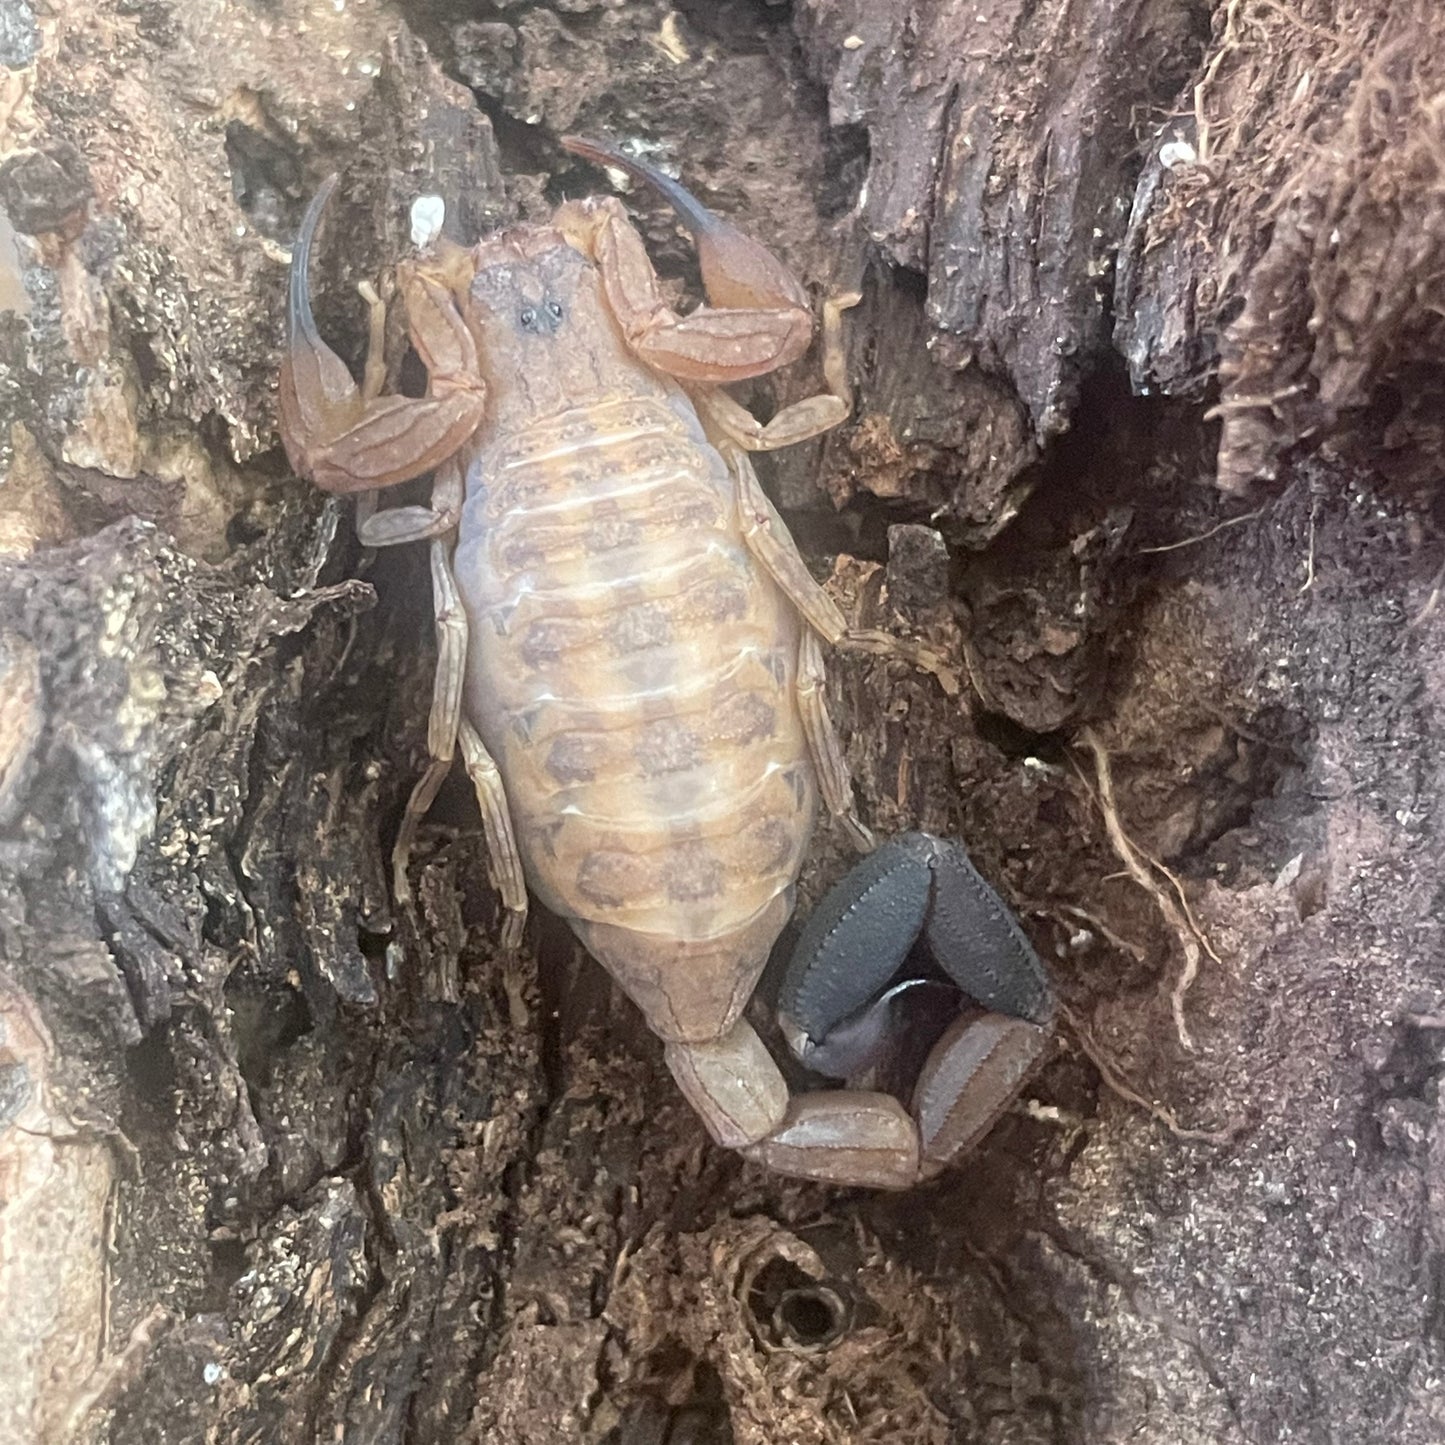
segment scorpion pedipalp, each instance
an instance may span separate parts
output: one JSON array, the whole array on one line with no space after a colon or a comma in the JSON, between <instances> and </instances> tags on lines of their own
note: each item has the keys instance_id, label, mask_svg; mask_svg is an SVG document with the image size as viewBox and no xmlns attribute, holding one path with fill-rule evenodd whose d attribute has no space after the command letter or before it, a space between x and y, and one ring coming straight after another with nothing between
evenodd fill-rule
<instances>
[{"instance_id":1,"label":"scorpion pedipalp","mask_svg":"<svg viewBox=\"0 0 1445 1445\"><path fill-rule=\"evenodd\" d=\"M308 270L313 241L323 212L338 183L335 175L327 178L308 207L293 247L288 279L287 342L281 370L279 400L282 439L294 470L327 491L349 493L394 485L431 470L456 452L483 419L484 397L473 341L445 285L416 266L405 277L412 342L432 374L428 397L369 396L356 383L345 363L321 338L311 309Z\"/></svg>"},{"instance_id":2,"label":"scorpion pedipalp","mask_svg":"<svg viewBox=\"0 0 1445 1445\"><path fill-rule=\"evenodd\" d=\"M609 143L572 136L561 138L564 149L600 165L619 169L655 190L679 216L695 241L701 273L710 304L719 308L745 309L783 306L803 311L810 332L807 295L793 274L767 248L707 208L674 178L652 165Z\"/></svg>"}]
</instances>

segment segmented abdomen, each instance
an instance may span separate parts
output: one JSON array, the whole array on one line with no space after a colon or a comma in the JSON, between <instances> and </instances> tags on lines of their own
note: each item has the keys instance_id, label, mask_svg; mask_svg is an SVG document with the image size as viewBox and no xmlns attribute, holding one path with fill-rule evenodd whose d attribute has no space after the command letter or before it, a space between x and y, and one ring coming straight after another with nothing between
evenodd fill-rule
<instances>
[{"instance_id":1,"label":"segmented abdomen","mask_svg":"<svg viewBox=\"0 0 1445 1445\"><path fill-rule=\"evenodd\" d=\"M739 530L732 479L681 392L578 408L492 443L473 469L454 567L471 625L465 708L501 769L532 887L554 912L686 941L717 938L743 925L793 882L814 816L815 788L793 694L798 637L794 612L748 553Z\"/></svg>"}]
</instances>

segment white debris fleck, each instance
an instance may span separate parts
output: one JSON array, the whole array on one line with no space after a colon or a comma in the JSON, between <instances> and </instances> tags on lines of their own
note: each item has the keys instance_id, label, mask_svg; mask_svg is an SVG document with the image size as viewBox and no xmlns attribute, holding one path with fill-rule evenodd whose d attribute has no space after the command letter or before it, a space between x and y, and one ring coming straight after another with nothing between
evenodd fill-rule
<instances>
[{"instance_id":1,"label":"white debris fleck","mask_svg":"<svg viewBox=\"0 0 1445 1445\"><path fill-rule=\"evenodd\" d=\"M691 54L682 36L679 26L679 17L676 11L670 11L664 20L655 41L656 45L674 64L681 64L691 59Z\"/></svg>"},{"instance_id":2,"label":"white debris fleck","mask_svg":"<svg viewBox=\"0 0 1445 1445\"><path fill-rule=\"evenodd\" d=\"M445 217L445 204L443 198L434 194L425 194L414 200L411 209L411 240L419 250L428 247L441 232Z\"/></svg>"},{"instance_id":3,"label":"white debris fleck","mask_svg":"<svg viewBox=\"0 0 1445 1445\"><path fill-rule=\"evenodd\" d=\"M1196 164L1198 160L1197 152L1189 142L1177 139L1167 142L1161 146L1159 153L1160 165L1171 171Z\"/></svg>"},{"instance_id":4,"label":"white debris fleck","mask_svg":"<svg viewBox=\"0 0 1445 1445\"><path fill-rule=\"evenodd\" d=\"M1304 854L1300 853L1291 858L1280 870L1275 879L1274 886L1278 889L1284 889L1293 885L1301 876Z\"/></svg>"},{"instance_id":5,"label":"white debris fleck","mask_svg":"<svg viewBox=\"0 0 1445 1445\"><path fill-rule=\"evenodd\" d=\"M845 50L854 51L862 47L864 43L863 38L856 34L849 34L842 42L842 46Z\"/></svg>"},{"instance_id":6,"label":"white debris fleck","mask_svg":"<svg viewBox=\"0 0 1445 1445\"><path fill-rule=\"evenodd\" d=\"M206 1364L203 1369L203 1378L205 1383L210 1386L217 1384L225 1375L225 1368L217 1362L211 1361ZM345 0L337 0L338 9L343 4Z\"/></svg>"}]
</instances>

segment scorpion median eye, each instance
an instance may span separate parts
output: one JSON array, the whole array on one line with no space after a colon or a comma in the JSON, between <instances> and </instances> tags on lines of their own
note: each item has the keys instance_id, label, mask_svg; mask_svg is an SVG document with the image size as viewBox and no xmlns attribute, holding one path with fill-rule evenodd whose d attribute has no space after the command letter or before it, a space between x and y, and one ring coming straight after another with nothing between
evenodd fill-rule
<instances>
[{"instance_id":1,"label":"scorpion median eye","mask_svg":"<svg viewBox=\"0 0 1445 1445\"><path fill-rule=\"evenodd\" d=\"M520 312L519 319L520 323L523 327L528 328L532 327L536 320L536 313L534 309L530 308L525 308Z\"/></svg>"},{"instance_id":2,"label":"scorpion median eye","mask_svg":"<svg viewBox=\"0 0 1445 1445\"><path fill-rule=\"evenodd\" d=\"M554 319L560 320L563 315L563 308L561 304L555 301L551 301L547 303L546 309Z\"/></svg>"}]
</instances>

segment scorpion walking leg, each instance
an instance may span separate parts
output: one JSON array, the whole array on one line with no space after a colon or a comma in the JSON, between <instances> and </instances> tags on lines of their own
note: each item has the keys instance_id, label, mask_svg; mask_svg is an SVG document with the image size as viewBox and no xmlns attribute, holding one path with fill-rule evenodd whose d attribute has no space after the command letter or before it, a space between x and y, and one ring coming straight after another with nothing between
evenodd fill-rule
<instances>
[{"instance_id":1,"label":"scorpion walking leg","mask_svg":"<svg viewBox=\"0 0 1445 1445\"><path fill-rule=\"evenodd\" d=\"M852 790L852 780L836 731L828 714L824 692L826 677L824 662L816 635L811 629L804 629L800 643L796 693L801 721L824 802L832 816L840 821L858 848L865 852L875 846L872 834L857 817Z\"/></svg>"},{"instance_id":2,"label":"scorpion walking leg","mask_svg":"<svg viewBox=\"0 0 1445 1445\"><path fill-rule=\"evenodd\" d=\"M438 654L428 726L429 764L416 784L406 806L393 851L394 893L399 906L410 902L407 862L420 823L452 765L460 722L468 630L466 617L451 571L448 539L433 538L430 551L433 598Z\"/></svg>"},{"instance_id":3,"label":"scorpion walking leg","mask_svg":"<svg viewBox=\"0 0 1445 1445\"><path fill-rule=\"evenodd\" d=\"M737 483L740 526L746 545L816 633L832 646L900 658L935 676L950 697L959 691L958 679L931 648L880 630L850 628L841 611L809 571L786 525L759 482L748 456L737 447L726 445L721 449Z\"/></svg>"},{"instance_id":4,"label":"scorpion walking leg","mask_svg":"<svg viewBox=\"0 0 1445 1445\"><path fill-rule=\"evenodd\" d=\"M451 458L438 469L429 506L407 505L377 510L377 493L374 489L358 494L356 526L358 538L365 547L384 547L444 537L453 532L460 518L464 496L464 479L462 463L459 458Z\"/></svg>"},{"instance_id":5,"label":"scorpion walking leg","mask_svg":"<svg viewBox=\"0 0 1445 1445\"><path fill-rule=\"evenodd\" d=\"M289 275L286 352L281 371L279 399L282 437L294 469L328 492L355 492L396 484L434 468L461 446L482 421L485 400L474 343L455 304L445 269L408 268L403 277L413 344L431 374L428 396L418 399L367 394L378 382L377 364L368 365L368 388L358 388L345 364L319 336L310 302L307 269L314 235L324 206L337 185L335 176L325 182L305 214L293 251ZM372 336L376 337L376 307L372 308Z\"/></svg>"},{"instance_id":6,"label":"scorpion walking leg","mask_svg":"<svg viewBox=\"0 0 1445 1445\"><path fill-rule=\"evenodd\" d=\"M500 944L504 951L511 952L520 945L527 915L528 901L522 862L499 769L470 723L462 716L458 731L464 765L471 780L481 809L493 884L498 890L507 913L501 930Z\"/></svg>"},{"instance_id":7,"label":"scorpion walking leg","mask_svg":"<svg viewBox=\"0 0 1445 1445\"><path fill-rule=\"evenodd\" d=\"M510 951L520 943L528 905L520 855L499 770L462 712L468 626L452 572L449 539L437 536L431 543L431 568L438 648L438 657L428 729L429 764L410 795L393 851L394 892L399 906L411 901L407 865L418 827L451 767L458 742L481 809L493 878L507 912L501 935L502 948ZM458 495L449 505L461 505L457 479Z\"/></svg>"},{"instance_id":8,"label":"scorpion walking leg","mask_svg":"<svg viewBox=\"0 0 1445 1445\"><path fill-rule=\"evenodd\" d=\"M514 949L520 942L528 905L520 855L500 774L477 734L461 713L468 627L450 565L449 544L445 538L432 539L431 566L438 647L438 659L428 729L430 761L408 800L393 852L394 891L399 906L411 901L407 865L417 831L451 766L458 742L480 806L494 881L508 914L503 926L501 941L504 949Z\"/></svg>"},{"instance_id":9,"label":"scorpion walking leg","mask_svg":"<svg viewBox=\"0 0 1445 1445\"><path fill-rule=\"evenodd\" d=\"M361 388L362 401L369 402L380 396L385 380L385 330L387 302L368 279L357 284L357 290L368 307L368 342Z\"/></svg>"}]
</instances>

